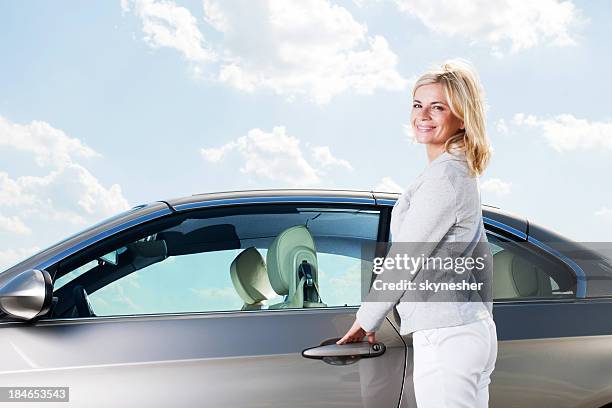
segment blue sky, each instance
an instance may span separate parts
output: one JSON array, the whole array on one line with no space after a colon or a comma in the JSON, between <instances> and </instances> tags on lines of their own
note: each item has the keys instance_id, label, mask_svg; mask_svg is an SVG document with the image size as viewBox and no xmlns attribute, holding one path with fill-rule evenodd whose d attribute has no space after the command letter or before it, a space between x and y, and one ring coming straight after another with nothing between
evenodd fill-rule
<instances>
[{"instance_id":1,"label":"blue sky","mask_svg":"<svg viewBox=\"0 0 612 408\"><path fill-rule=\"evenodd\" d=\"M409 119L411 83L422 72L445 59L458 57L470 60L478 68L487 97L487 127L494 153L490 166L480 178L482 201L521 215L580 241L609 241L612 237L612 193L609 178L612 173L612 117L610 109L612 54L609 47L611 10L605 1L532 1L368 0L353 1L303 0L238 0L175 1L129 0L90 3L56 2L0 2L0 269L100 219L139 203L203 192L261 188L306 187L401 190L428 165L423 145L412 144L404 128Z\"/></svg>"}]
</instances>

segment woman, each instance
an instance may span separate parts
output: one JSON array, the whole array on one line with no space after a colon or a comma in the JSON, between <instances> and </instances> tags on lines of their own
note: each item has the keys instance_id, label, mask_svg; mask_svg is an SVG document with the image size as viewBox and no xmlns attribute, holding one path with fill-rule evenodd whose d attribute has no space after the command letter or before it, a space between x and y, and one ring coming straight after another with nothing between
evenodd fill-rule
<instances>
[{"instance_id":1,"label":"woman","mask_svg":"<svg viewBox=\"0 0 612 408\"><path fill-rule=\"evenodd\" d=\"M426 145L429 165L401 195L392 211L391 226L392 245L386 259L391 258L391 252L399 253L400 244L411 243L422 249L412 254L429 256L451 250L437 243L466 243L460 257L468 253L483 260L484 267L477 276L483 287L467 295L457 292L424 296L412 290L403 290L396 293L374 294L374 285L357 313L355 322L338 344L361 341L365 335L371 343L376 342L375 333L395 304L401 319L401 335L413 333L414 367L413 377L416 402L419 408L436 407L488 407L488 386L497 356L496 328L492 316L491 284L492 280L492 256L486 237L482 217L478 179L489 161L490 148L485 131L484 101L478 77L469 64L461 60L452 60L420 77L414 86L411 124L416 140ZM422 268L404 276L415 282L452 280L461 274L433 273ZM423 243L435 243L428 247Z\"/></svg>"}]
</instances>

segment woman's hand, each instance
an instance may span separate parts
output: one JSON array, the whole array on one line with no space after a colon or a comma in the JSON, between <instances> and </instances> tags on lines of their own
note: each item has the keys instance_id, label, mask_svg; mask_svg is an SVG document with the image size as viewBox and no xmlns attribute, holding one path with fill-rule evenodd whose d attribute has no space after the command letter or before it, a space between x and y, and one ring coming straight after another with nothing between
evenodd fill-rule
<instances>
[{"instance_id":1,"label":"woman's hand","mask_svg":"<svg viewBox=\"0 0 612 408\"><path fill-rule=\"evenodd\" d=\"M366 332L359 324L356 319L352 326L342 338L335 343L339 345L348 343L359 342L366 336L368 337L367 341L371 344L376 342L375 336L375 332Z\"/></svg>"}]
</instances>

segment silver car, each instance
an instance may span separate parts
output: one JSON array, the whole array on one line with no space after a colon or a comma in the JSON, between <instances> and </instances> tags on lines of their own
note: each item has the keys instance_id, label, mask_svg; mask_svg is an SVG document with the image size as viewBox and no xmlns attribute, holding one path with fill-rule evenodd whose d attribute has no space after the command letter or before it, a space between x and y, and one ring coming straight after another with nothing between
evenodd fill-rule
<instances>
[{"instance_id":1,"label":"silver car","mask_svg":"<svg viewBox=\"0 0 612 408\"><path fill-rule=\"evenodd\" d=\"M0 386L12 389L65 387L71 406L325 407L413 407L411 336L400 336L397 318L392 312L377 334L378 344L361 343L338 346L333 343L347 331L372 277L363 272L389 236L390 213L398 195L373 192L322 190L268 190L204 194L139 206L94 226L39 253L0 274ZM486 205L482 212L494 259L494 317L498 328L499 354L490 389L490 407L602 407L612 402L612 307L609 263L588 253L593 267L571 255L579 245L527 220Z\"/></svg>"}]
</instances>

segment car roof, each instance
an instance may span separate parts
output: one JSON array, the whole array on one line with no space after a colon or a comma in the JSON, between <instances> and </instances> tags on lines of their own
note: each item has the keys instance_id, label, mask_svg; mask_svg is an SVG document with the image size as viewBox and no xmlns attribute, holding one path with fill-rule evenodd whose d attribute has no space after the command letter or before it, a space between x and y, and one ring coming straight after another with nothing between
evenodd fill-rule
<instances>
[{"instance_id":1,"label":"car roof","mask_svg":"<svg viewBox=\"0 0 612 408\"><path fill-rule=\"evenodd\" d=\"M299 202L307 202L309 197L318 198L325 197L332 198L336 198L340 201L353 199L362 200L371 200L374 204L374 197L371 191L350 190L328 189L262 189L258 190L242 190L219 192L195 194L190 196L172 199L165 201L175 209L183 208L190 204L222 200L226 200L267 197L274 198L289 197Z\"/></svg>"},{"instance_id":2,"label":"car roof","mask_svg":"<svg viewBox=\"0 0 612 408\"><path fill-rule=\"evenodd\" d=\"M190 196L159 201L137 206L126 212L105 220L45 249L2 272L3 277L34 266L46 259L52 259L62 253L63 250L81 242L86 242L90 239L106 231L111 231L118 226L139 219L145 220L158 214L165 214L176 211L186 211L194 208L239 204L266 203L282 202L287 203L338 203L384 205L392 206L401 193L355 190L323 189L266 189L264 190L245 190L195 194ZM528 224L526 219L489 205L483 205L483 216L503 223L515 229L523 234L527 234Z\"/></svg>"},{"instance_id":3,"label":"car roof","mask_svg":"<svg viewBox=\"0 0 612 408\"><path fill-rule=\"evenodd\" d=\"M391 192L344 189L262 189L258 190L239 190L220 192L196 194L189 196L164 201L175 210L181 211L209 205L216 202L223 204L236 201L247 203L258 202L258 199L266 198L265 202L283 201L288 202L307 202L323 198L335 203L368 203L392 206L401 194L397 192ZM483 204L483 217L497 220L525 235L528 233L528 223L527 219L518 215L488 204Z\"/></svg>"}]
</instances>

